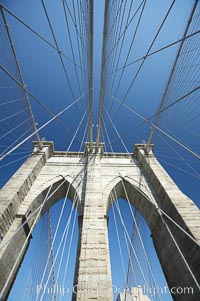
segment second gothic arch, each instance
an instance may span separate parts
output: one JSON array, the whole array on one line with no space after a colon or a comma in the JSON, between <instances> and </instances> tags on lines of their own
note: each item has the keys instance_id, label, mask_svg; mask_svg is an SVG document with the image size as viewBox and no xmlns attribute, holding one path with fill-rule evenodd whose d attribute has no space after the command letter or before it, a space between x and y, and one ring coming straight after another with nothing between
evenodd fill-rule
<instances>
[{"instance_id":1,"label":"second gothic arch","mask_svg":"<svg viewBox=\"0 0 200 301\"><path fill-rule=\"evenodd\" d=\"M115 200L121 197L129 201L141 214L145 219L151 230L153 241L166 275L168 282L171 287L175 284L184 286L188 284L194 286L196 296L199 292L189 271L182 257L180 257L174 240L167 229L170 228L182 251L194 274L198 277L199 273L197 267L199 252L197 244L194 242L167 220L162 218L157 209L156 203L190 233L197 238L199 234L193 224L193 219L199 217L199 213L192 202L184 195L180 191L166 173L161 167L152 154L145 154L142 146L138 146L138 161L133 164L126 156L122 157L113 158L108 156L103 157L99 168L99 161L93 165L94 174L89 174L88 181L83 181L83 187L79 185L84 178L85 165L71 155L65 158L64 170L60 171L62 175L58 174L58 167L60 163L60 154L48 158L46 165L45 157L46 153L32 156L29 160L10 181L2 192L2 203L6 194L10 197L7 202L8 205L5 211L6 214L10 210L10 203L16 211L14 215L9 215L15 219L9 223L12 232L22 223L22 218L32 212L40 206L50 188L53 190L61 186L55 194L50 197L45 206L43 212L53 205L57 201L63 198L68 189L68 198L72 200L76 196L80 205L84 198L86 186L89 182L89 193L93 188L95 193L98 192L97 201L100 200L98 207L102 209L102 214L106 214L109 207ZM23 242L26 238L27 234L24 228L20 234L21 238L11 241L1 258L0 267L5 282L10 269L5 269L4 262L14 262ZM144 186L140 181L140 174L141 170L144 175ZM175 265L180 275L185 277L179 279L177 273L173 273ZM83 213L83 202L78 211L80 215ZM190 215L185 215L185 209L189 211ZM88 196L93 200L93 193ZM9 239L10 231L5 239ZM166 264L167 257L171 260ZM95 181L101 176L101 181ZM187 298L181 299L188 301L188 295ZM118 174L122 172L123 177ZM154 202L155 197L158 202ZM67 181L62 184L63 180ZM78 175L74 181L76 175Z\"/></svg>"},{"instance_id":2,"label":"second gothic arch","mask_svg":"<svg viewBox=\"0 0 200 301\"><path fill-rule=\"evenodd\" d=\"M148 196L147 191L139 187L139 184L134 182L131 178L127 177L119 177L119 176L115 178L105 187L103 195L103 199L107 199L107 213L109 209L117 199L122 198L128 202L136 208L144 218L152 231L153 227L154 228L156 220L161 218L156 208L155 200L149 195ZM152 220L152 215L154 217Z\"/></svg>"}]
</instances>

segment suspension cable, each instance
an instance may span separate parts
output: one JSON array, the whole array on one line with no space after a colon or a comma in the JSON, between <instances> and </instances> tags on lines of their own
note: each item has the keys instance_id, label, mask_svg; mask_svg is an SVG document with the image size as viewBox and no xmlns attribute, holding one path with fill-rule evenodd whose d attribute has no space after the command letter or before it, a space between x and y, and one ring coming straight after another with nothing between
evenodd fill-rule
<instances>
[{"instance_id":1,"label":"suspension cable","mask_svg":"<svg viewBox=\"0 0 200 301\"><path fill-rule=\"evenodd\" d=\"M24 86L5 68L0 64L0 69L1 69L13 80L25 91L29 94L29 96L35 100L45 111L56 118L57 120L68 132L73 133L73 131L66 126L65 123L63 123L59 118L58 120L58 116L51 112L39 99L35 96ZM83 95L79 97L81 100L84 95ZM73 101L76 102L76 101L77 100Z\"/></svg>"},{"instance_id":2,"label":"suspension cable","mask_svg":"<svg viewBox=\"0 0 200 301\"><path fill-rule=\"evenodd\" d=\"M102 89L104 85L104 79L105 61L105 57L106 41L107 29L108 19L107 21L109 2L110 0L106 1L105 0L104 17L104 24L103 35L102 54L102 60L101 73L100 92L99 101L98 120L98 126L96 142L98 147L100 142L100 138L102 122L102 115L104 100L104 90Z\"/></svg>"},{"instance_id":3,"label":"suspension cable","mask_svg":"<svg viewBox=\"0 0 200 301\"><path fill-rule=\"evenodd\" d=\"M83 98L84 95L80 97L74 101L69 105L66 107L56 115L49 120L37 129L38 132L44 128L53 121L55 120L62 114L70 108L82 98ZM0 161L2 160L15 150L20 146L23 144L32 137L36 133L34 132L31 134L22 141L20 142L5 154L4 155L0 157Z\"/></svg>"},{"instance_id":4,"label":"suspension cable","mask_svg":"<svg viewBox=\"0 0 200 301\"><path fill-rule=\"evenodd\" d=\"M58 53L58 49L46 39L27 24L17 16L10 10L1 3L0 2L0 7L2 8L13 17L27 28L38 37L44 42L50 46L52 46L50 47L57 51ZM73 60L66 55L60 50L59 51L61 55L62 53L63 57L64 57L68 60L73 64ZM81 68L78 64L77 66L80 68Z\"/></svg>"},{"instance_id":5,"label":"suspension cable","mask_svg":"<svg viewBox=\"0 0 200 301\"><path fill-rule=\"evenodd\" d=\"M4 22L7 34L10 44L13 54L16 64L18 72L20 79L21 83L25 88L25 84L23 79L21 70L17 56L14 45L13 40L10 33L8 24L2 7L0 3L0 10L2 15L3 21ZM34 131L39 145L40 150L42 148L39 135L37 129L36 123L33 114L32 109L31 107L29 98L27 93L26 90L23 90L25 95L25 97L28 107L29 111L32 121L34 127Z\"/></svg>"},{"instance_id":6,"label":"suspension cable","mask_svg":"<svg viewBox=\"0 0 200 301\"><path fill-rule=\"evenodd\" d=\"M159 116L165 101L166 95L168 91L175 69L177 65L178 60L184 44L184 42L191 24L193 17L195 13L198 2L198 0L196 0L193 6L192 11L189 18L186 28L184 32L183 37L178 50L173 66L167 83L163 96L161 100L159 108L155 118L154 125L156 125L158 124ZM151 130L148 140L147 145L151 144L152 139L156 128L154 126Z\"/></svg>"}]
</instances>

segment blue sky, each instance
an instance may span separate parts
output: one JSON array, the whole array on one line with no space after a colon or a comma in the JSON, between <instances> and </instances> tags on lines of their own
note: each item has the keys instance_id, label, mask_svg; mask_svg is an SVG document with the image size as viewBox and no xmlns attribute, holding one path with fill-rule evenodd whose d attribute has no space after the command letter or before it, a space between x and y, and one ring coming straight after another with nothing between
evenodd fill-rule
<instances>
[{"instance_id":1,"label":"blue sky","mask_svg":"<svg viewBox=\"0 0 200 301\"><path fill-rule=\"evenodd\" d=\"M18 21L6 13L23 76L27 89L44 105L55 114L56 114L75 99L81 96L83 91L79 91L75 68L68 58L64 60L74 95L72 95L57 52L34 34ZM125 99L125 104L147 119L157 112L179 44L176 45L149 57L142 67L133 86ZM199 160L174 142L157 132L154 137L155 153L160 161L178 185L196 204L200 207L199 190ZM200 148L199 139L199 93L194 95L165 113L161 114L159 125L163 130L188 147L198 153ZM147 142L150 131L150 126L148 122L141 126L137 126L143 121L123 106L117 114L120 103L113 99L121 72L117 71L111 93L106 96L106 108L109 112L129 152L133 153L134 143ZM128 63L144 57L172 2L171 0L163 1L155 1L149 0L146 4L140 25L128 59ZM40 132L40 137L54 142L56 150L66 150L86 108L87 97L84 97L78 104L62 115L61 119L71 131L67 130L56 121ZM188 0L177 0L174 5L151 50L152 52L177 40L182 36L193 2ZM94 0L94 41L93 94L93 139L96 140L100 80L104 1ZM44 37L54 46L54 41L40 1L20 0L16 1L1 1L7 7ZM66 56L72 58L72 53L61 1L45 1L59 47ZM31 138L15 152L0 163L1 172L0 185L1 187L32 151ZM186 76L176 86L176 77L167 99L169 103L195 87L187 83L196 81L191 74L196 74L200 61L196 58L196 65L190 73L181 69L182 61L179 67ZM1 104L12 101L16 97L20 99L24 97L23 91L11 80L5 74L1 73L2 78L1 93ZM121 102L127 90L140 65L141 61L126 68L116 97ZM29 119L25 124L1 140L1 154L10 148L16 137L21 137L32 125ZM118 64L118 68L123 66L139 16L138 14L127 30ZM119 152L126 152L105 112L104 119L114 151ZM39 127L52 117L45 111L31 96L30 101L34 116ZM19 78L12 57L10 49L5 48L2 42L1 49L1 64ZM2 119L24 109L24 101L19 101L1 106L0 116ZM1 129L2 135L29 117L26 111L3 123ZM113 275L113 282L123 283L121 266L116 265L116 258L111 256ZM77 151L87 123L87 118L85 118L70 150ZM75 30L73 23L68 14L70 30L76 58L79 65L79 56ZM160 276L160 271L154 251L150 246L152 259L155 264L156 273ZM114 231L113 213L110 212L110 234ZM105 129L103 131L107 151L111 151ZM128 212L127 204L122 202L122 211ZM112 58L107 64L108 70L112 71ZM133 12L142 1L137 0L134 4ZM111 242L111 250L116 248L116 240ZM16 290L9 300L16 300ZM69 7L73 11L72 1L68 1ZM195 65L192 60L187 59L190 65ZM79 77L81 83L81 72L77 68ZM128 3L124 14L128 15ZM162 300L170 300L168 296L164 296ZM105 80L109 83L110 78L108 74ZM151 242L148 231L148 235L147 244ZM115 54L117 58L119 53L120 46ZM73 256L71 270L73 270L74 257ZM192 103L194 109L190 108L189 103ZM191 40L191 45L195 45L195 41ZM76 228L75 242L77 238L77 230ZM52 209L52 215L56 210ZM195 59L196 51L193 56Z\"/></svg>"}]
</instances>

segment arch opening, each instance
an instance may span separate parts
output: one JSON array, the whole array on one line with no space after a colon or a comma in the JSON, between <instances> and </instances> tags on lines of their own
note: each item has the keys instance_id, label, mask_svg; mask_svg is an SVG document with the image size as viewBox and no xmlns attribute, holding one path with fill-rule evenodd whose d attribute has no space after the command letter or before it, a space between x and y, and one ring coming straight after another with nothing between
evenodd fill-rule
<instances>
[{"instance_id":1,"label":"arch opening","mask_svg":"<svg viewBox=\"0 0 200 301\"><path fill-rule=\"evenodd\" d=\"M127 178L118 177L110 184L110 192L108 196L108 215L111 215L112 226L115 230L119 253L118 260L120 260L122 269L121 273L124 279L123 285L122 287L130 293L131 286L137 288L138 285L143 286L143 293L149 296L150 300L159 300L159 295L155 291L158 285L162 294L164 287L167 288L167 294L161 298L164 300L172 300L170 292L153 242L151 232L154 228L157 221L160 222L160 216L156 208L155 201L149 197L148 192L140 183L131 182L131 179ZM115 265L113 264L112 247L111 248L111 263L112 275L119 274L119 272L115 271ZM134 240L140 247L136 252L134 249ZM111 229L109 231L109 242L114 236ZM121 262L124 255L126 259L125 265ZM133 269L139 270L137 278ZM118 231L117 227L121 228L121 234L116 232ZM155 271L154 273L151 266L153 262ZM155 273L160 276L156 281ZM148 282L145 277L145 273L150 281ZM147 249L150 250L150 254L147 254ZM130 254L132 254L132 259L130 258ZM146 231L146 235L142 233ZM149 291L145 288L149 287ZM120 242L121 237L123 242Z\"/></svg>"},{"instance_id":2,"label":"arch opening","mask_svg":"<svg viewBox=\"0 0 200 301\"><path fill-rule=\"evenodd\" d=\"M23 214L19 211L12 226L12 230L15 234L9 242L2 256L2 263L9 260L10 264L9 268L5 270L2 265L1 269L6 271L5 276L5 285L3 281L1 292L7 297L9 294L19 270L26 256L27 251L31 243L35 228L39 223L40 220L45 218L47 212L61 202L58 201L64 198L63 203L70 203L71 209L72 207L78 217L80 205L80 199L71 179L67 177L57 181L56 177L49 183L41 183L39 190L33 186L29 192L25 201L25 206L26 210ZM60 214L63 216L64 212L63 206ZM63 223L69 223L66 219ZM64 231L68 233L69 229ZM69 228L69 224L65 225ZM16 249L15 253L12 249ZM62 268L58 268L59 271ZM55 220L53 216L53 221ZM76 254L75 250L74 254Z\"/></svg>"},{"instance_id":3,"label":"arch opening","mask_svg":"<svg viewBox=\"0 0 200 301\"><path fill-rule=\"evenodd\" d=\"M34 212L39 206L43 206L42 207L41 215L43 214L54 205L54 204L62 199L67 197L72 203L74 202L76 207L79 213L80 207L80 199L76 189L72 183L72 179L70 177L67 181L66 177L61 179L56 181L50 184L52 185L48 184L34 197L33 197L28 209L29 213ZM42 205L43 203L45 201L44 205Z\"/></svg>"},{"instance_id":4,"label":"arch opening","mask_svg":"<svg viewBox=\"0 0 200 301\"><path fill-rule=\"evenodd\" d=\"M150 299L144 299L155 301L160 300L159 295L163 301L173 300L160 264L151 236L151 230L143 217L133 205L129 204L127 199L123 198L118 198L113 202L108 211L109 220L108 229L110 252L112 279L113 294L114 300L128 300L142 294Z\"/></svg>"},{"instance_id":5,"label":"arch opening","mask_svg":"<svg viewBox=\"0 0 200 301\"><path fill-rule=\"evenodd\" d=\"M153 199L150 199L146 192L141 188L139 183L131 183L130 179L125 179L121 177L117 177L109 186L110 192L107 197L108 197L108 204L107 211L118 199L122 199L121 198L125 200L136 208L144 218L151 230L154 226L155 220L160 217L158 213Z\"/></svg>"},{"instance_id":6,"label":"arch opening","mask_svg":"<svg viewBox=\"0 0 200 301\"><path fill-rule=\"evenodd\" d=\"M193 295L198 294L198 288L193 274L188 267L187 261L191 261L193 270L196 274L196 270L191 259L185 251L189 247L185 244L186 240L191 246L192 241L185 237L180 246L180 241L175 238L180 236L180 229L174 228L166 218L162 216L156 208L157 208L156 204L151 196L151 191L149 196L143 192L143 189L126 179L120 178L122 179L117 178L107 187L107 191L111 191L108 195L108 209L111 204L116 204L118 199L122 198L127 200L129 205L133 205L141 214L150 228L152 240L163 271L165 275L168 286L164 287L164 292L169 290L174 300L188 300L193 298ZM174 288L181 288L189 287L190 293L185 293L185 289L181 295L179 295ZM163 200L159 199L159 204ZM163 292L162 288L160 292ZM177 272L175 273L175 268Z\"/></svg>"},{"instance_id":7,"label":"arch opening","mask_svg":"<svg viewBox=\"0 0 200 301\"><path fill-rule=\"evenodd\" d=\"M17 296L24 300L39 300L43 296L43 300L54 300L62 298L66 300L71 300L73 288L73 277L75 268L78 239L79 234L78 223L78 212L76 204L71 199L67 198L58 201L48 209L45 210L35 227L32 233L32 238L29 245L22 264L19 269L15 281L8 297L8 301L15 300Z\"/></svg>"}]
</instances>

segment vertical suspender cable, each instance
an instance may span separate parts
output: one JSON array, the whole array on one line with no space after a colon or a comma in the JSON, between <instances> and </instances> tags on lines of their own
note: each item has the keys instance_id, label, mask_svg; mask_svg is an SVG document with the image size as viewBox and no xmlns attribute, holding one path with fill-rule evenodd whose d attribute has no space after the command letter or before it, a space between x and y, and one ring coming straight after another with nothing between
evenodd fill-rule
<instances>
[{"instance_id":1,"label":"vertical suspender cable","mask_svg":"<svg viewBox=\"0 0 200 301\"><path fill-rule=\"evenodd\" d=\"M5 25L6 30L10 44L16 64L20 79L22 86L25 87L25 84L22 75L19 63L16 52L14 46L14 45L9 29L7 21L2 7L0 5L1 16L2 14L3 21ZM29 111L32 121L36 138L38 142L40 150L42 147L39 135L33 114L30 103L29 99L28 94L24 88L24 92L25 96L28 106Z\"/></svg>"},{"instance_id":2,"label":"vertical suspender cable","mask_svg":"<svg viewBox=\"0 0 200 301\"><path fill-rule=\"evenodd\" d=\"M92 121L93 109L92 103L93 101L93 62L93 22L94 8L94 4L93 0L90 0L90 31L89 50L89 131L90 147L91 151L92 150L93 136L92 125L93 119Z\"/></svg>"},{"instance_id":3,"label":"vertical suspender cable","mask_svg":"<svg viewBox=\"0 0 200 301\"><path fill-rule=\"evenodd\" d=\"M55 278L54 260L53 247L53 243L52 245L53 239L52 234L52 230L51 217L50 210L49 208L47 212L48 220L48 233L50 245L51 261L52 273L53 287L55 288L56 281ZM54 288L53 295L53 301L56 301L56 293Z\"/></svg>"},{"instance_id":4,"label":"vertical suspender cable","mask_svg":"<svg viewBox=\"0 0 200 301\"><path fill-rule=\"evenodd\" d=\"M175 59L167 84L162 98L160 104L158 111L155 118L154 125L155 125L151 130L147 144L147 149L152 140L153 136L155 132L156 128L155 126L157 126L160 114L162 110L165 100L168 90L170 84L176 67L178 60L179 57L187 35L190 25L196 9L198 2L198 0L195 0L195 2L193 6L192 11L189 18L187 25L184 32L183 37L181 40L181 42L177 53Z\"/></svg>"},{"instance_id":5,"label":"vertical suspender cable","mask_svg":"<svg viewBox=\"0 0 200 301\"><path fill-rule=\"evenodd\" d=\"M108 14L109 0L107 0L106 2L105 0L104 17L104 25L103 34L102 53L102 57L101 74L100 91L99 102L98 121L98 126L96 142L97 144L97 148L98 148L100 140L101 131L102 121L102 115L104 100L104 79L105 63L105 59L106 43L108 19Z\"/></svg>"}]
</instances>

